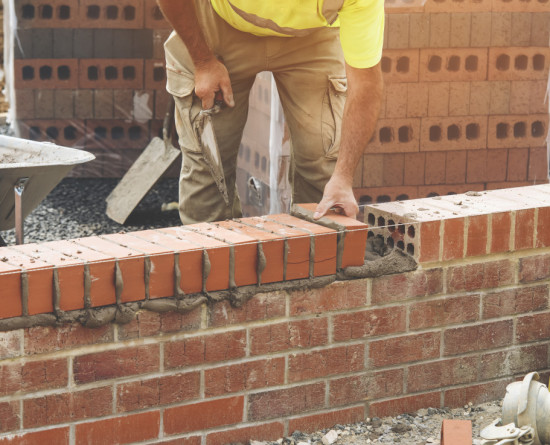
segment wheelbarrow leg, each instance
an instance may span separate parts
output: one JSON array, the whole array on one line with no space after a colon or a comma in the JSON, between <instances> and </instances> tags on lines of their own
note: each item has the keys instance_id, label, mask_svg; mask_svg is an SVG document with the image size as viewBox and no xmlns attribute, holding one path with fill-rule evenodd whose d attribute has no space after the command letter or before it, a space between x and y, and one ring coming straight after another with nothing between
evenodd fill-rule
<instances>
[{"instance_id":1,"label":"wheelbarrow leg","mask_svg":"<svg viewBox=\"0 0 550 445\"><path fill-rule=\"evenodd\" d=\"M27 182L29 178L28 177L24 177L19 179L16 183L14 187L15 199L15 224L16 244L23 244L24 240L23 222L22 207L22 195L24 191Z\"/></svg>"}]
</instances>

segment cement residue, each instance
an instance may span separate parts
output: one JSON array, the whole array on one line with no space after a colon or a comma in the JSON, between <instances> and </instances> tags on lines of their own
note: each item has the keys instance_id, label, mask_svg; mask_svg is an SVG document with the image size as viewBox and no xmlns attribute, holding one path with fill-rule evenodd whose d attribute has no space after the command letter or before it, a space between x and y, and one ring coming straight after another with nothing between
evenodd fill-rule
<instances>
[{"instance_id":1,"label":"cement residue","mask_svg":"<svg viewBox=\"0 0 550 445\"><path fill-rule=\"evenodd\" d=\"M415 259L398 248L390 249L381 237L370 237L367 242L366 260L364 266L348 267L339 271L335 275L272 283L238 287L234 286L227 290L212 292L204 291L196 294L184 295L179 286L179 276L176 276L177 283L175 297L158 299L129 303L120 303L120 297L123 286L121 272L117 263L116 272L117 305L95 308L89 306L89 294L86 299L86 309L66 312L59 309L59 299L58 290L54 292L55 296L54 306L55 314L26 315L3 320L0 320L0 332L36 326L56 326L77 321L87 328L95 328L110 323L125 324L131 322L139 310L148 310L161 313L172 311L182 313L190 311L203 304L213 304L227 299L233 307L239 307L258 294L279 291L293 291L325 287L337 280L345 280L376 277L389 274L402 273L414 270L418 267ZM204 255L203 259L205 267L210 268L208 256ZM26 274L22 274L24 290L26 285ZM27 311L26 298L23 298L23 309ZM260 263L258 267L259 274L263 269ZM86 283L88 291L90 283ZM25 291L23 296L29 295ZM90 278L86 272L85 277Z\"/></svg>"}]
</instances>

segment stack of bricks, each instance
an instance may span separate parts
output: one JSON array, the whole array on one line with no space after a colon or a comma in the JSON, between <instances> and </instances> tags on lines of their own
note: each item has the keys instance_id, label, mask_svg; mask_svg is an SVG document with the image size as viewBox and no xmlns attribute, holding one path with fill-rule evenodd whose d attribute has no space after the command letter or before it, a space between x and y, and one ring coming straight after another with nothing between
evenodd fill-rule
<instances>
[{"instance_id":1,"label":"stack of bricks","mask_svg":"<svg viewBox=\"0 0 550 445\"><path fill-rule=\"evenodd\" d=\"M387 201L519 186L548 181L548 166L546 140L548 129L548 106L545 101L550 59L549 37L550 23L550 6L546 0L427 0L423 8L406 14L401 8L387 8L385 44L382 65L386 86L384 100L378 126L355 179L356 197L364 203Z\"/></svg>"},{"instance_id":2,"label":"stack of bricks","mask_svg":"<svg viewBox=\"0 0 550 445\"><path fill-rule=\"evenodd\" d=\"M17 132L23 138L52 141L60 145L82 148L96 155L96 160L74 170L74 175L88 177L121 177L152 138L160 133L170 97L165 90L165 76L163 43L171 30L154 0L20 0L10 4L17 19L17 28L13 30L14 47L13 87L15 91L15 119Z\"/></svg>"}]
</instances>

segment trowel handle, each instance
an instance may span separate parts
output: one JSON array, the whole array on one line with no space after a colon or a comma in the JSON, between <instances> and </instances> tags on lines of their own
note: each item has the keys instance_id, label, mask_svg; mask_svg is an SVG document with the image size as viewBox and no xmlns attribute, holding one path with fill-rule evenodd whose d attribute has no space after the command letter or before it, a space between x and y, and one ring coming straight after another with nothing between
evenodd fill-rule
<instances>
[{"instance_id":1,"label":"trowel handle","mask_svg":"<svg viewBox=\"0 0 550 445\"><path fill-rule=\"evenodd\" d=\"M171 139L173 129L174 121L174 116L175 102L173 96L171 96L165 115L163 122L163 126L162 133L163 139L165 142Z\"/></svg>"}]
</instances>

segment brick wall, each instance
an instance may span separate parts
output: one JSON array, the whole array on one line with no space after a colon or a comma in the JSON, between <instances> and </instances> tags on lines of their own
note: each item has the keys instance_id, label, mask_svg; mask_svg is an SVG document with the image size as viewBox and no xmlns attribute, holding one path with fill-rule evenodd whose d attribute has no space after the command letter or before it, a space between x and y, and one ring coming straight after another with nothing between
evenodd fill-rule
<instances>
[{"instance_id":1,"label":"brick wall","mask_svg":"<svg viewBox=\"0 0 550 445\"><path fill-rule=\"evenodd\" d=\"M544 1L473 1L427 0L423 9L417 6L404 10L387 2L385 47L382 64L386 85L384 102L377 129L355 179L356 197L364 203L386 201L519 186L548 181L547 133L548 129L548 105L545 101L550 57L550 10Z\"/></svg>"},{"instance_id":2,"label":"brick wall","mask_svg":"<svg viewBox=\"0 0 550 445\"><path fill-rule=\"evenodd\" d=\"M0 325L4 331L0 334L0 443L30 443L83 444L112 443L219 444L256 439L276 439L297 430L307 431L376 416L410 412L425 407L457 406L502 398L507 384L535 369L548 377L550 368L550 239L547 228L550 223L550 184L522 188L372 205L365 210L367 225L333 214L320 225L286 215L0 248ZM418 262L406 272L383 275L371 271L356 279L348 279L363 261L365 247L377 239L410 253Z\"/></svg>"}]
</instances>

